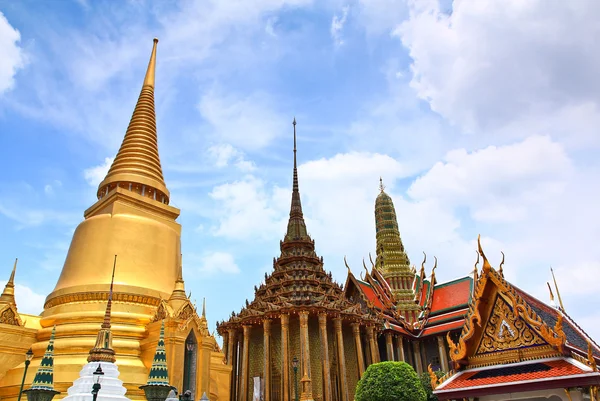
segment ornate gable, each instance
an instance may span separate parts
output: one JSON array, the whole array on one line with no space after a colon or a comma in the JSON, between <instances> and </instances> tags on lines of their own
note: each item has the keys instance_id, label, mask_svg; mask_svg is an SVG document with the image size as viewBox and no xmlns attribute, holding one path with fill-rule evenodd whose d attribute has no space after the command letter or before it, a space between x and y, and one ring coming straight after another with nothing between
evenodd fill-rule
<instances>
[{"instance_id":1,"label":"ornate gable","mask_svg":"<svg viewBox=\"0 0 600 401\"><path fill-rule=\"evenodd\" d=\"M547 344L518 314L506 301L502 296L497 295L495 303L486 325L484 327L479 345L474 355L481 355L495 352Z\"/></svg>"},{"instance_id":2,"label":"ornate gable","mask_svg":"<svg viewBox=\"0 0 600 401\"><path fill-rule=\"evenodd\" d=\"M15 305L8 304L3 307L0 306L0 324L4 324L18 326L23 326L23 323L17 311Z\"/></svg>"},{"instance_id":3,"label":"ornate gable","mask_svg":"<svg viewBox=\"0 0 600 401\"><path fill-rule=\"evenodd\" d=\"M478 238L478 258L475 270L480 256L484 259L480 277L475 272L474 286L464 327L458 342L454 343L451 338L447 336L451 357L457 370L466 366L473 367L515 362L562 355L565 351L566 336L562 328L562 314L553 327L549 326L504 278L502 274L492 268L484 254Z\"/></svg>"}]
</instances>

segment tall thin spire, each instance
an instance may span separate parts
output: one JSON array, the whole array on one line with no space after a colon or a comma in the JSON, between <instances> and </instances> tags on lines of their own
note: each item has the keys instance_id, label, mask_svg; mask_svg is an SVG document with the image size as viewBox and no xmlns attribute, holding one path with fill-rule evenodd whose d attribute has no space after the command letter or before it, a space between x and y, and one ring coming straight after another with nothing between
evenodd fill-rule
<instances>
[{"instance_id":1,"label":"tall thin spire","mask_svg":"<svg viewBox=\"0 0 600 401\"><path fill-rule=\"evenodd\" d=\"M102 198L111 190L118 186L122 188L131 190L146 197L168 204L170 194L165 185L159 155L154 100L155 73L156 67L156 51L158 41L155 37L151 55L141 92L123 141L111 167L106 177L98 187L98 199Z\"/></svg>"},{"instance_id":2,"label":"tall thin spire","mask_svg":"<svg viewBox=\"0 0 600 401\"><path fill-rule=\"evenodd\" d=\"M290 215L288 225L287 233L285 237L285 241L300 239L304 239L308 238L305 222L303 217L303 213L301 203L299 189L297 166L296 130L296 120L294 116L293 124L294 134L294 143L293 152L294 156L293 163L294 161L293 170L293 186L291 206Z\"/></svg>"},{"instance_id":3,"label":"tall thin spire","mask_svg":"<svg viewBox=\"0 0 600 401\"><path fill-rule=\"evenodd\" d=\"M16 305L14 294L14 280L18 261L18 257L15 261L10 277L8 281L5 286L4 290L0 296L0 304L5 303Z\"/></svg>"},{"instance_id":4,"label":"tall thin spire","mask_svg":"<svg viewBox=\"0 0 600 401\"><path fill-rule=\"evenodd\" d=\"M114 280L117 258L115 254L112 275L106 310L105 313L104 320L98 333L95 346L89 353L88 362L110 362L114 363L116 360L114 351L112 347L111 316Z\"/></svg>"},{"instance_id":5,"label":"tall thin spire","mask_svg":"<svg viewBox=\"0 0 600 401\"><path fill-rule=\"evenodd\" d=\"M206 299L204 296L203 300L202 313L202 317L205 318L206 318Z\"/></svg>"}]
</instances>

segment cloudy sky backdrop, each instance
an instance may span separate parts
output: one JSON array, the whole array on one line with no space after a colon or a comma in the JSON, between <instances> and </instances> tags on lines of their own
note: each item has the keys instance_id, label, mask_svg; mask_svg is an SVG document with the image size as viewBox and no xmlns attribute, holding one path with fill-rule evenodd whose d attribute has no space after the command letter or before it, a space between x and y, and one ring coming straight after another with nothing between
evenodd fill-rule
<instances>
[{"instance_id":1,"label":"cloudy sky backdrop","mask_svg":"<svg viewBox=\"0 0 600 401\"><path fill-rule=\"evenodd\" d=\"M17 302L21 312L40 313L45 296L55 287L74 229L95 199L95 192L121 142L140 89L154 37L159 37L156 100L162 166L173 204L181 209L185 285L199 305L206 296L210 326L241 307L270 268L284 233L290 199L292 172L292 118L297 117L300 187L308 228L336 281L345 281L344 254L356 275L375 245L374 204L381 175L394 200L402 236L412 262L418 265L424 251L439 258L438 279L449 280L473 271L477 234L481 233L484 250L496 267L505 251L507 279L547 302L551 265L555 269L567 311L599 341L600 235L599 187L600 107L600 2L594 0L414 1L388 0L256 0L157 2L141 1L0 2L0 278L8 278L15 257L21 258L17 278Z\"/></svg>"}]
</instances>

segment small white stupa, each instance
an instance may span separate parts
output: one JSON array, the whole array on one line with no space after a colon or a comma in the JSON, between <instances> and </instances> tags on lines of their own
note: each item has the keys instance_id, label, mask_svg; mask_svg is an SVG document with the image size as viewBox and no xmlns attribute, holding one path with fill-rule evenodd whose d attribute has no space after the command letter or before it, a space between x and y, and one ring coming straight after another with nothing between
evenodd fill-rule
<instances>
[{"instance_id":1,"label":"small white stupa","mask_svg":"<svg viewBox=\"0 0 600 401\"><path fill-rule=\"evenodd\" d=\"M93 397L92 392L93 385L99 380L100 388L97 395L97 401L130 401L125 395L127 391L119 377L119 371L115 361L115 352L112 348L112 337L110 321L113 291L114 276L116 264L116 254L113 270L108 300L103 324L99 330L95 346L89 353L88 362L80 372L80 376L68 390L68 396L63 399L65 401L92 401Z\"/></svg>"}]
</instances>

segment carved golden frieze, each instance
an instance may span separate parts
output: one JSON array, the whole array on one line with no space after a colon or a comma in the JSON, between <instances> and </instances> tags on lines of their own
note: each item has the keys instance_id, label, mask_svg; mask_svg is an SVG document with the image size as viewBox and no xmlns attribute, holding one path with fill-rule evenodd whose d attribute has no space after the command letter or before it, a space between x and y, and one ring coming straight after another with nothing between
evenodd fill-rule
<instances>
[{"instance_id":1,"label":"carved golden frieze","mask_svg":"<svg viewBox=\"0 0 600 401\"><path fill-rule=\"evenodd\" d=\"M60 305L69 303L107 301L109 293L104 291L99 291L97 292L84 292L61 295L53 298L47 301L44 306L44 309L46 309ZM123 293L115 292L113 295L113 302L132 303L154 306L158 306L161 302L161 298L129 293Z\"/></svg>"}]
</instances>

